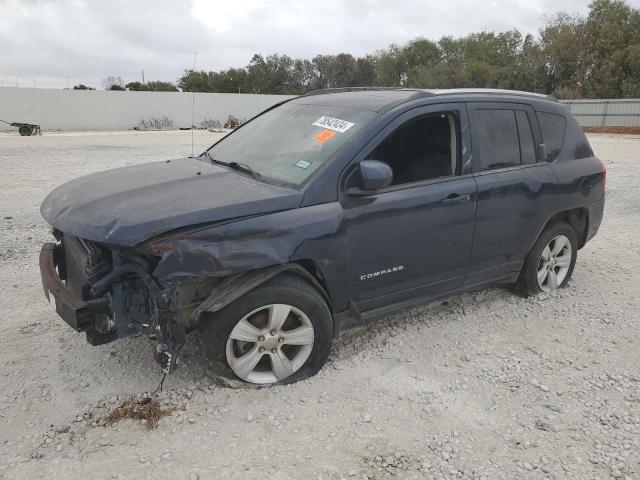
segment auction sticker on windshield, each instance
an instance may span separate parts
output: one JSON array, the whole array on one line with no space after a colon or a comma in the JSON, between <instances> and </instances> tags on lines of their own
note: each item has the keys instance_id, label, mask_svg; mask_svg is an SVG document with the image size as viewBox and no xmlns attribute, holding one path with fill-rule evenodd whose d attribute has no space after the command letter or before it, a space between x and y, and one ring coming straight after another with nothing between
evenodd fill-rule
<instances>
[{"instance_id":1,"label":"auction sticker on windshield","mask_svg":"<svg viewBox=\"0 0 640 480\"><path fill-rule=\"evenodd\" d=\"M323 143L329 140L334 137L337 133L336 131L328 130L324 130L314 136L314 140L318 142Z\"/></svg>"},{"instance_id":2,"label":"auction sticker on windshield","mask_svg":"<svg viewBox=\"0 0 640 480\"><path fill-rule=\"evenodd\" d=\"M355 125L350 122L343 120L327 116L323 116L316 120L312 125L342 133L346 132L349 129Z\"/></svg>"}]
</instances>

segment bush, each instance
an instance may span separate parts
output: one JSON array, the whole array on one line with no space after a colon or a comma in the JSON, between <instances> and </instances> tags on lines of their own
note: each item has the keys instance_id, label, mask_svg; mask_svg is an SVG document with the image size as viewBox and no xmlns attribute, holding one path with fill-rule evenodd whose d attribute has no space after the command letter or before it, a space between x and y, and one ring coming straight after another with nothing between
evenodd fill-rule
<instances>
[{"instance_id":1,"label":"bush","mask_svg":"<svg viewBox=\"0 0 640 480\"><path fill-rule=\"evenodd\" d=\"M164 114L161 118L152 117L148 119L142 119L134 129L139 130L159 130L174 129L174 121L166 116Z\"/></svg>"},{"instance_id":2,"label":"bush","mask_svg":"<svg viewBox=\"0 0 640 480\"><path fill-rule=\"evenodd\" d=\"M206 118L198 124L198 128L203 129L218 129L222 128L222 124L218 120L211 118Z\"/></svg>"}]
</instances>

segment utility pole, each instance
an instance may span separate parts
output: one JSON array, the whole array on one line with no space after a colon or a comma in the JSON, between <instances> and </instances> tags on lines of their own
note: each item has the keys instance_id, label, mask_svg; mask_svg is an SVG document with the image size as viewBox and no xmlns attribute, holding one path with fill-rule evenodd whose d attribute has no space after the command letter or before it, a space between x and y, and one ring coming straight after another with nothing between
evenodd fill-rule
<instances>
[{"instance_id":1,"label":"utility pole","mask_svg":"<svg viewBox=\"0 0 640 480\"><path fill-rule=\"evenodd\" d=\"M67 89L69 89L69 77L70 76L66 75L66 79Z\"/></svg>"},{"instance_id":2,"label":"utility pole","mask_svg":"<svg viewBox=\"0 0 640 480\"><path fill-rule=\"evenodd\" d=\"M191 127L191 156L193 156L194 150L194 126L195 118L194 120L195 112L195 76L196 62L197 52L194 51L194 58L193 73L194 71L192 86L192 104Z\"/></svg>"},{"instance_id":3,"label":"utility pole","mask_svg":"<svg viewBox=\"0 0 640 480\"><path fill-rule=\"evenodd\" d=\"M146 83L145 82L144 69L141 70L142 80L142 84Z\"/></svg>"}]
</instances>

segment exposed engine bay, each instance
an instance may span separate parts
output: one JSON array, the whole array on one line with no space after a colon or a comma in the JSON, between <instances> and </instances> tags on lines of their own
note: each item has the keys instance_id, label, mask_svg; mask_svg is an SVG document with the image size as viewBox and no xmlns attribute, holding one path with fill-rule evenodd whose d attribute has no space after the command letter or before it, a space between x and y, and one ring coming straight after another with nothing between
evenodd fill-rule
<instances>
[{"instance_id":1,"label":"exposed engine bay","mask_svg":"<svg viewBox=\"0 0 640 480\"><path fill-rule=\"evenodd\" d=\"M164 372L168 373L177 366L186 333L197 325L196 308L205 300L219 280L210 278L188 277L158 279L151 274L160 259L138 253L131 249L110 247L54 231L56 238L60 243L54 246L54 267L58 276L77 304L87 304L93 306L88 311L71 318L59 313L76 331L85 331L88 342L95 346L123 338L143 334L152 335L157 341L154 353ZM60 310L58 298L56 308Z\"/></svg>"}]
</instances>

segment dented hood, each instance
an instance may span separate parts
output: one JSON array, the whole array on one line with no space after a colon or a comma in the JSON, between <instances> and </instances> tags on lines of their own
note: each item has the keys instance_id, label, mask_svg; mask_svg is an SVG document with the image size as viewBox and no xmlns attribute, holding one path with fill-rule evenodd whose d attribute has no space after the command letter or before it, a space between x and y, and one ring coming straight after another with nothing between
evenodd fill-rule
<instances>
[{"instance_id":1,"label":"dented hood","mask_svg":"<svg viewBox=\"0 0 640 480\"><path fill-rule=\"evenodd\" d=\"M221 166L212 165L193 158L158 162L110 170L75 179L53 190L41 204L41 214L52 226L61 231L85 239L117 245L132 246L149 239L154 236L176 228L289 209L297 207L302 199L302 193L296 190L267 184Z\"/></svg>"}]
</instances>

